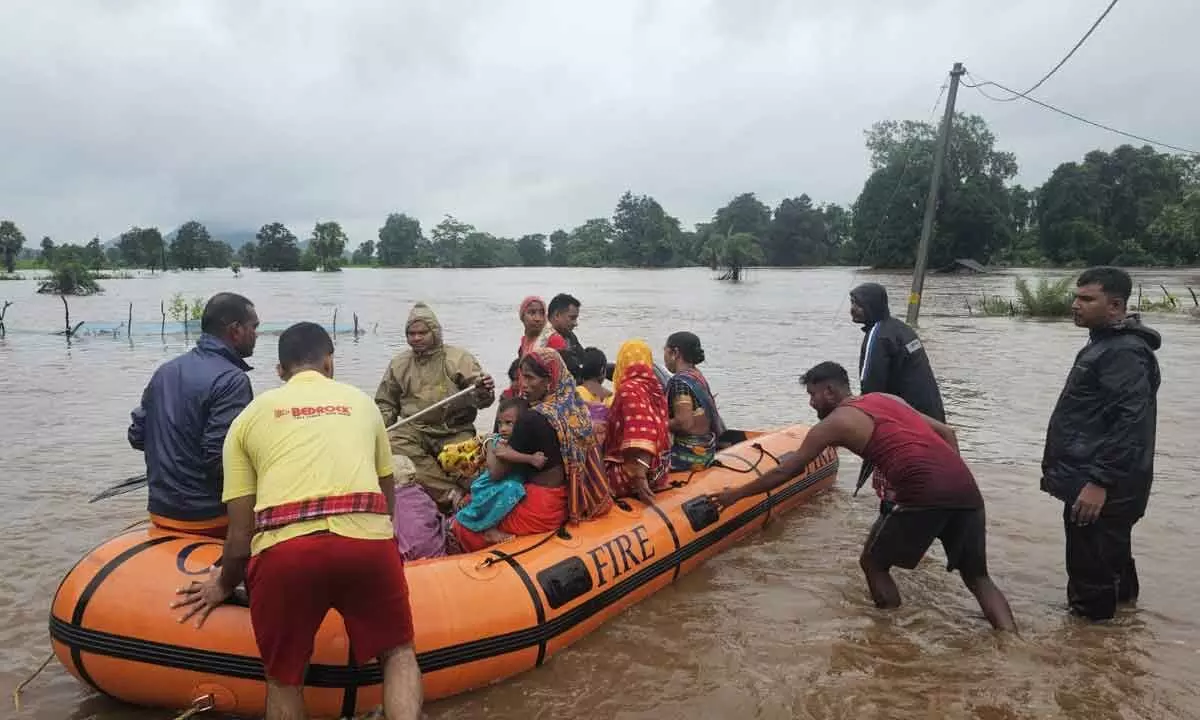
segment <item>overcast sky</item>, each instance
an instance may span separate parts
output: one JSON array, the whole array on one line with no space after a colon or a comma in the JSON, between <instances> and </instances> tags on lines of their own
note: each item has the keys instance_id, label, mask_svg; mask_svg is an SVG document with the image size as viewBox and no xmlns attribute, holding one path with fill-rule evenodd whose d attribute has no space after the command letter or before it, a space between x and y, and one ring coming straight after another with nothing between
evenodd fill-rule
<instances>
[{"instance_id":1,"label":"overcast sky","mask_svg":"<svg viewBox=\"0 0 1200 720\"><path fill-rule=\"evenodd\" d=\"M862 131L877 119L927 119L950 65L961 60L973 74L1024 89L1052 67L1107 5L1107 0L804 0L476 1L2 0L0 12L0 217L15 219L31 242L47 234L61 243L113 236L134 224L172 228L191 217L245 229L280 219L305 238L315 219L340 219L354 243L373 238L388 211L413 213L428 231L446 212L497 235L547 232L608 214L624 189L653 195L688 228L739 192L753 191L769 204L805 192L818 201L850 203L869 172ZM1068 64L1036 94L1040 98L1095 120L1182 146L1200 147L1200 0L1123 1ZM1056 165L1098 147L1110 149L1124 140L1019 101L997 105L964 87L958 108L987 117L1003 148L1016 152L1024 185L1038 185Z\"/></svg>"}]
</instances>

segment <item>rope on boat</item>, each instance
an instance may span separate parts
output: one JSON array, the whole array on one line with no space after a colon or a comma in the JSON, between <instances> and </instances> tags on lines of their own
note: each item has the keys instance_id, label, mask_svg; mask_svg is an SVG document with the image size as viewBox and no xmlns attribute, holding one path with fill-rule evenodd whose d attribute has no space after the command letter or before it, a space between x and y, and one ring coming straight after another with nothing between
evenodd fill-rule
<instances>
[{"instance_id":1,"label":"rope on boat","mask_svg":"<svg viewBox=\"0 0 1200 720\"><path fill-rule=\"evenodd\" d=\"M34 671L14 689L12 696L16 712L21 712L20 696L25 687L33 681L48 665L56 656L51 652Z\"/></svg>"},{"instance_id":2,"label":"rope on boat","mask_svg":"<svg viewBox=\"0 0 1200 720\"><path fill-rule=\"evenodd\" d=\"M571 539L565 524L557 530L549 533L535 544L511 554L504 553L499 557L489 557L482 560L476 567L476 569L482 569L507 559L519 556L535 549L539 547L555 537L559 537L563 539Z\"/></svg>"},{"instance_id":3,"label":"rope on boat","mask_svg":"<svg viewBox=\"0 0 1200 720\"><path fill-rule=\"evenodd\" d=\"M174 718L174 720L187 720L187 719L208 711L214 709L215 705L214 697L211 693L195 699L190 708Z\"/></svg>"},{"instance_id":4,"label":"rope on boat","mask_svg":"<svg viewBox=\"0 0 1200 720\"><path fill-rule=\"evenodd\" d=\"M738 455L731 456L745 463L750 467L744 470L732 467L724 463L721 458L715 458L711 466L723 468L737 473L746 474L754 472L760 476L763 474L758 470L758 466L769 453L766 449L756 442L752 447L760 451L757 459L752 463L748 460Z\"/></svg>"},{"instance_id":5,"label":"rope on boat","mask_svg":"<svg viewBox=\"0 0 1200 720\"><path fill-rule=\"evenodd\" d=\"M127 531L141 524L148 522L148 518L143 517L124 527L121 532Z\"/></svg>"},{"instance_id":6,"label":"rope on boat","mask_svg":"<svg viewBox=\"0 0 1200 720\"><path fill-rule=\"evenodd\" d=\"M766 449L761 443L756 442L751 446L757 449L762 453L769 457L778 465L780 464L780 458L776 456ZM761 454L760 456L760 462L761 460Z\"/></svg>"}]
</instances>

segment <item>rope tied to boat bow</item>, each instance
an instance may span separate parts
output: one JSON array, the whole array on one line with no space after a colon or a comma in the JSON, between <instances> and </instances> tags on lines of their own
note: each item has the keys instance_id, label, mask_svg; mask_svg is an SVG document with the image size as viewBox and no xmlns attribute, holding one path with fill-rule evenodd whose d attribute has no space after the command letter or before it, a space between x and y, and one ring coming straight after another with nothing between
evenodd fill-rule
<instances>
[{"instance_id":1,"label":"rope tied to boat bow","mask_svg":"<svg viewBox=\"0 0 1200 720\"><path fill-rule=\"evenodd\" d=\"M174 718L174 720L184 720L214 709L215 707L215 700L213 694L207 694L194 700L190 708Z\"/></svg>"}]
</instances>

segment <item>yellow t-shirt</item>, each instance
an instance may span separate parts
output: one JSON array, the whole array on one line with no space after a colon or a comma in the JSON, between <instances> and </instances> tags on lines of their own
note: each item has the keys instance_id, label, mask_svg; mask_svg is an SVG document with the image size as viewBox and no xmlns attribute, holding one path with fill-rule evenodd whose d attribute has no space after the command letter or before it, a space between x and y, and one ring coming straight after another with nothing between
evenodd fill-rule
<instances>
[{"instance_id":1,"label":"yellow t-shirt","mask_svg":"<svg viewBox=\"0 0 1200 720\"><path fill-rule=\"evenodd\" d=\"M379 478L393 474L393 461L386 429L373 399L355 387L335 381L313 370L295 374L285 385L258 395L232 423L223 445L224 502L255 494L255 511L305 499L379 490ZM388 515L353 513L299 522L254 534L251 546L252 556L282 541L325 530L346 537L362 539L392 539L394 530Z\"/></svg>"},{"instance_id":2,"label":"yellow t-shirt","mask_svg":"<svg viewBox=\"0 0 1200 720\"><path fill-rule=\"evenodd\" d=\"M599 402L594 394L588 388L581 384L576 387L578 395L586 402L591 403ZM611 394L604 399L603 404L610 407L614 396Z\"/></svg>"}]
</instances>

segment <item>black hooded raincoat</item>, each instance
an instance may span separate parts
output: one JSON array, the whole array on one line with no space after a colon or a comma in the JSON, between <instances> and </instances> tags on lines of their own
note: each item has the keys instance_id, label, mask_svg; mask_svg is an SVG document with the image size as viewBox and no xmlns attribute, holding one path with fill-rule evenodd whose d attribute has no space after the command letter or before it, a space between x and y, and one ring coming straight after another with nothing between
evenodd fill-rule
<instances>
[{"instance_id":1,"label":"black hooded raincoat","mask_svg":"<svg viewBox=\"0 0 1200 720\"><path fill-rule=\"evenodd\" d=\"M1042 465L1041 489L1068 504L1073 503L1085 484L1091 482L1108 490L1102 515L1135 520L1144 515L1152 482L1156 432L1157 405L1156 398L1161 376L1155 352L1161 345L1160 333L1142 324L1138 315L1132 314L1118 325L1091 331L1089 342L1078 354L1049 421Z\"/></svg>"},{"instance_id":2,"label":"black hooded raincoat","mask_svg":"<svg viewBox=\"0 0 1200 720\"><path fill-rule=\"evenodd\" d=\"M890 315L887 293L884 287L876 283L864 283L851 291L851 296L866 314L863 330L865 334L860 351L859 365L860 375L860 393L883 392L899 396L920 412L939 421L946 421L943 401L926 352L919 337L908 325Z\"/></svg>"}]
</instances>

